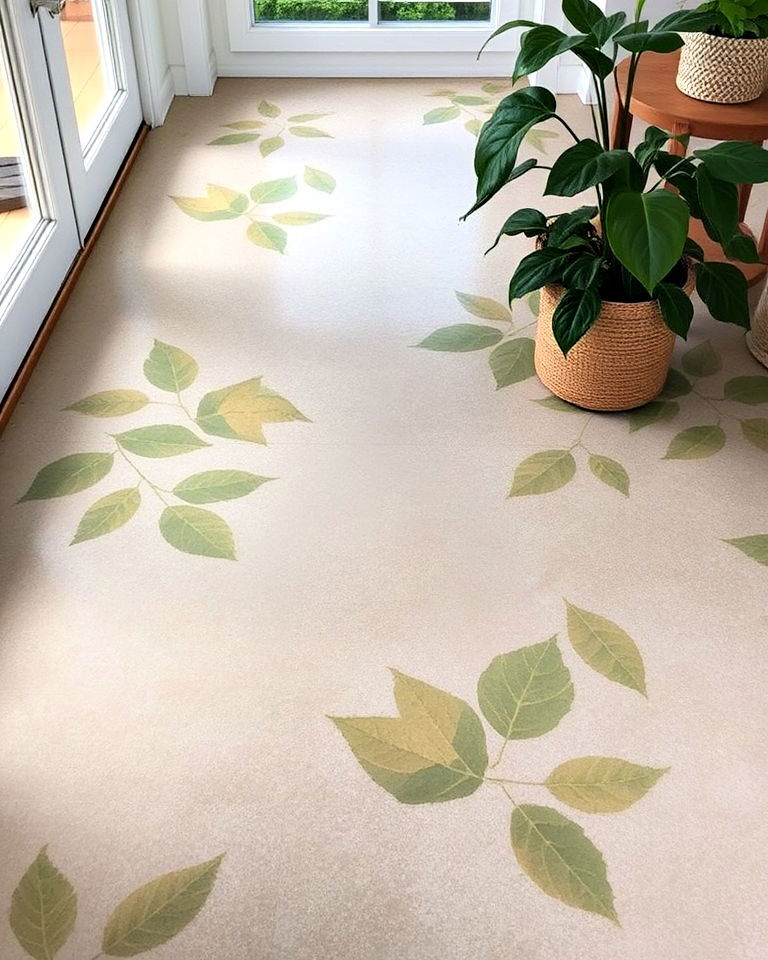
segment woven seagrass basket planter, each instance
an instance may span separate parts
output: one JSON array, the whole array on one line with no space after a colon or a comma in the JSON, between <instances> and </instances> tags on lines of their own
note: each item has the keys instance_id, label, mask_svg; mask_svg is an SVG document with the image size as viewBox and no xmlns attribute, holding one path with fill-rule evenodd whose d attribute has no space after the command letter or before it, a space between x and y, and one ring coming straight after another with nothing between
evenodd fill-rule
<instances>
[{"instance_id":1,"label":"woven seagrass basket planter","mask_svg":"<svg viewBox=\"0 0 768 960\"><path fill-rule=\"evenodd\" d=\"M597 321L564 357L552 331L552 317L565 288L553 285L542 288L534 356L535 369L540 380L553 394L566 401L590 410L611 411L627 410L644 405L654 399L662 389L668 373L675 336L665 324L657 300L632 303L604 301ZM692 294L694 283L694 274L690 266L685 291Z\"/></svg>"},{"instance_id":2,"label":"woven seagrass basket planter","mask_svg":"<svg viewBox=\"0 0 768 960\"><path fill-rule=\"evenodd\" d=\"M746 337L746 342L749 349L754 356L763 366L768 367L768 284L763 290L751 324L751 328Z\"/></svg>"},{"instance_id":3,"label":"woven seagrass basket planter","mask_svg":"<svg viewBox=\"0 0 768 960\"><path fill-rule=\"evenodd\" d=\"M699 100L718 103L744 103L760 97L768 85L768 39L740 39L714 36L704 33L684 33L685 43L681 50L676 82L677 86L684 94Z\"/></svg>"}]
</instances>

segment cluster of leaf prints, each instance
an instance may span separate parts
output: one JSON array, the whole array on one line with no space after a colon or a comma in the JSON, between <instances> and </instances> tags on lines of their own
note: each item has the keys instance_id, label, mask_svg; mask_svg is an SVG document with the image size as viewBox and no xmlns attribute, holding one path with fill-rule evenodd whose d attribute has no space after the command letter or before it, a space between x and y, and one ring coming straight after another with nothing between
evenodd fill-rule
<instances>
[{"instance_id":1,"label":"cluster of leaf prints","mask_svg":"<svg viewBox=\"0 0 768 960\"><path fill-rule=\"evenodd\" d=\"M291 402L264 385L260 376L203 394L193 415L182 395L196 382L199 367L194 358L178 347L156 340L142 367L146 380L163 393L172 395L173 401L152 399L145 391L132 389L107 390L85 397L65 409L97 419L123 417L151 407L171 407L194 427L172 423L155 423L107 435L112 444L110 449L68 455L43 467L19 502L45 500L76 494L97 484L111 473L116 461L126 464L136 479L133 485L111 491L94 502L82 516L71 543L75 544L106 535L126 525L142 505L142 493L148 491L161 508L158 527L163 538L180 552L215 558L236 560L234 534L223 518L203 505L246 497L272 478L237 469L213 469L186 475L171 489L164 489L150 479L143 461L187 455L213 445L199 434L266 445L265 424L308 420Z\"/></svg>"},{"instance_id":2,"label":"cluster of leaf prints","mask_svg":"<svg viewBox=\"0 0 768 960\"><path fill-rule=\"evenodd\" d=\"M619 461L587 446L588 429L603 416L620 417L627 423L630 435L657 423L675 420L680 414L704 411L703 422L678 431L670 440L662 459L690 461L706 459L719 453L730 439L740 439L768 454L768 417L743 416L744 408L768 405L768 376L757 374L732 376L723 383L721 395L714 395L705 382L723 371L722 357L709 340L687 349L680 358L681 369L671 368L660 398L629 413L601 415L586 411L551 395L533 401L548 409L581 419L568 446L540 451L525 458L514 470L509 497L539 495L560 490L577 475L577 454L582 453L593 477L627 497L630 493L630 475ZM511 309L495 299L455 291L460 304L474 317L497 324L458 323L435 330L417 345L422 348L442 352L466 352L490 349L489 364L497 389L534 378L534 339L518 335L536 321L516 326ZM727 540L756 562L768 565L768 533ZM533 313L539 312L536 295L527 301Z\"/></svg>"},{"instance_id":3,"label":"cluster of leaf prints","mask_svg":"<svg viewBox=\"0 0 768 960\"><path fill-rule=\"evenodd\" d=\"M197 220L207 222L238 219L247 222L245 233L248 240L257 246L283 254L286 250L288 239L288 229L316 224L330 217L329 213L287 209L272 214L273 205L291 199L298 192L298 183L296 175L255 183L247 193L220 185L208 183L205 196L199 197L175 196L171 198L185 214ZM306 165L303 172L303 182L314 190L328 194L335 190L336 180L330 173Z\"/></svg>"},{"instance_id":4,"label":"cluster of leaf prints","mask_svg":"<svg viewBox=\"0 0 768 960\"><path fill-rule=\"evenodd\" d=\"M261 100L256 107L258 118L236 120L223 124L222 128L233 131L217 137L208 143L212 146L233 146L258 142L259 151L263 158L285 147L286 137L305 138L332 138L332 135L314 125L314 121L332 116L332 113L303 113L285 116L282 108L275 104L266 100Z\"/></svg>"},{"instance_id":5,"label":"cluster of leaf prints","mask_svg":"<svg viewBox=\"0 0 768 960\"><path fill-rule=\"evenodd\" d=\"M118 903L107 920L103 931L99 950L94 957L131 957L147 952L171 940L192 922L201 911L214 885L223 854L210 860L164 874L139 887ZM24 952L35 960L52 960L69 939L77 920L77 894L72 882L53 864L44 846L20 880L12 895L9 918L11 929Z\"/></svg>"},{"instance_id":6,"label":"cluster of leaf prints","mask_svg":"<svg viewBox=\"0 0 768 960\"><path fill-rule=\"evenodd\" d=\"M521 85L505 80L494 80L483 83L478 93L466 93L448 89L439 89L428 95L445 102L439 106L430 109L423 114L422 122L424 126L458 121L472 136L477 137L483 124L495 111L501 99ZM547 153L547 142L559 137L559 132L538 126L525 134L524 141L540 153Z\"/></svg>"},{"instance_id":7,"label":"cluster of leaf prints","mask_svg":"<svg viewBox=\"0 0 768 960\"><path fill-rule=\"evenodd\" d=\"M569 905L619 922L604 857L579 824L553 806L518 801L520 792L544 791L564 806L592 815L621 812L642 798L667 770L608 756L583 756L563 761L542 781L506 777L497 772L512 741L541 737L555 728L570 711L574 697L573 679L560 651L557 635L495 657L477 681L479 711L501 740L493 762L489 762L486 730L477 712L467 702L413 677L393 670L397 717L332 717L358 762L371 779L403 804L443 803L465 797L486 786L503 794L512 806L509 834L512 849L520 867L543 892ZM644 661L636 644L626 631L609 619L566 602L567 632L573 650L594 672L647 697Z\"/></svg>"}]
</instances>

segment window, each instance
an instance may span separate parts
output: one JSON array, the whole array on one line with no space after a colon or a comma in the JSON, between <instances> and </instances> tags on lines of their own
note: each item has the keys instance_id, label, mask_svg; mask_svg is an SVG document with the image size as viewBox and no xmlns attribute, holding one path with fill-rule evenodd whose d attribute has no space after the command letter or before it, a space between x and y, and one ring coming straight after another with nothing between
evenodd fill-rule
<instances>
[{"instance_id":1,"label":"window","mask_svg":"<svg viewBox=\"0 0 768 960\"><path fill-rule=\"evenodd\" d=\"M491 16L491 3L484 0L466 0L462 2L448 2L444 0L253 0L253 24L280 23L357 22L377 24L426 22L431 23L455 23L479 21L488 24Z\"/></svg>"}]
</instances>

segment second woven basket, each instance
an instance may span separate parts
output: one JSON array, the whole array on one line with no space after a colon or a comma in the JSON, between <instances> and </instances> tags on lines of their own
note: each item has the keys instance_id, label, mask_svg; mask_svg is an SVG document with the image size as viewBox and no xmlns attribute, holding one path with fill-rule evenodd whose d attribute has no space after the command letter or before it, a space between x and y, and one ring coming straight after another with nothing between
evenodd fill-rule
<instances>
[{"instance_id":1,"label":"second woven basket","mask_svg":"<svg viewBox=\"0 0 768 960\"><path fill-rule=\"evenodd\" d=\"M701 33L688 33L684 35L685 42L681 50L676 82L677 87L686 95L699 100L718 103L741 103L751 101L761 96L768 82L768 39L757 38L751 39L722 37Z\"/></svg>"}]
</instances>

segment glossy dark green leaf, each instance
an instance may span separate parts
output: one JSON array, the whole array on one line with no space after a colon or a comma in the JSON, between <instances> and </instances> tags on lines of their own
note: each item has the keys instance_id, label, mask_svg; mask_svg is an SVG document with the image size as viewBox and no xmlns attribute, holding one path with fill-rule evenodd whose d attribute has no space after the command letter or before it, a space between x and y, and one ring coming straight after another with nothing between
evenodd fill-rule
<instances>
[{"instance_id":1,"label":"glossy dark green leaf","mask_svg":"<svg viewBox=\"0 0 768 960\"><path fill-rule=\"evenodd\" d=\"M592 73L601 79L604 79L610 75L613 69L613 62L610 57L598 50L586 45L578 45L572 48L572 52L580 59L584 62Z\"/></svg>"},{"instance_id":2,"label":"glossy dark green leaf","mask_svg":"<svg viewBox=\"0 0 768 960\"><path fill-rule=\"evenodd\" d=\"M523 19L517 19L506 22L497 28L485 41L481 47L477 55L477 60L488 44L498 36L513 29L517 29L525 27L530 28L541 25L537 22Z\"/></svg>"},{"instance_id":3,"label":"glossy dark green leaf","mask_svg":"<svg viewBox=\"0 0 768 960\"><path fill-rule=\"evenodd\" d=\"M582 289L571 288L565 291L556 308L552 320L552 328L554 336L564 355L582 338L594 323L599 315L601 307L601 302L598 292L592 288Z\"/></svg>"},{"instance_id":4,"label":"glossy dark green leaf","mask_svg":"<svg viewBox=\"0 0 768 960\"><path fill-rule=\"evenodd\" d=\"M746 141L720 142L713 147L694 150L692 155L701 160L713 177L736 184L747 183L760 183L768 181L768 152L758 144Z\"/></svg>"},{"instance_id":5,"label":"glossy dark green leaf","mask_svg":"<svg viewBox=\"0 0 768 960\"><path fill-rule=\"evenodd\" d=\"M713 317L717 320L738 325L746 329L750 328L750 318L747 281L743 273L733 264L711 261L699 264L696 275L696 289Z\"/></svg>"},{"instance_id":6,"label":"glossy dark green leaf","mask_svg":"<svg viewBox=\"0 0 768 960\"><path fill-rule=\"evenodd\" d=\"M664 17L653 27L653 31L700 32L706 32L713 23L712 11L706 10L699 10L678 10Z\"/></svg>"},{"instance_id":7,"label":"glossy dark green leaf","mask_svg":"<svg viewBox=\"0 0 768 960\"><path fill-rule=\"evenodd\" d=\"M682 47L684 41L676 32L639 32L622 36L618 41L620 46L633 53L653 52L660 53L669 53Z\"/></svg>"},{"instance_id":8,"label":"glossy dark green leaf","mask_svg":"<svg viewBox=\"0 0 768 960\"><path fill-rule=\"evenodd\" d=\"M522 234L528 237L536 236L547 229L547 220L543 213L532 208L521 208L513 213L504 223L493 245L485 253L495 248L502 236L512 236Z\"/></svg>"},{"instance_id":9,"label":"glossy dark green leaf","mask_svg":"<svg viewBox=\"0 0 768 960\"><path fill-rule=\"evenodd\" d=\"M606 18L602 10L590 0L562 0L562 11L568 21L577 31L586 34L594 31Z\"/></svg>"},{"instance_id":10,"label":"glossy dark green leaf","mask_svg":"<svg viewBox=\"0 0 768 960\"><path fill-rule=\"evenodd\" d=\"M585 236L595 231L590 222L597 216L598 210L596 206L581 206L575 210L558 216L549 228L548 244L554 247L562 245L565 240L574 235Z\"/></svg>"},{"instance_id":11,"label":"glossy dark green leaf","mask_svg":"<svg viewBox=\"0 0 768 960\"><path fill-rule=\"evenodd\" d=\"M513 81L516 81L540 69L557 56L585 42L588 38L580 34L572 36L567 35L557 28L548 24L543 24L532 28L523 34L518 55L513 72Z\"/></svg>"},{"instance_id":12,"label":"glossy dark green leaf","mask_svg":"<svg viewBox=\"0 0 768 960\"><path fill-rule=\"evenodd\" d=\"M545 189L545 195L574 196L590 187L603 182L629 164L632 155L624 150L605 151L596 141L586 138L563 152L555 161L548 177Z\"/></svg>"},{"instance_id":13,"label":"glossy dark green leaf","mask_svg":"<svg viewBox=\"0 0 768 960\"><path fill-rule=\"evenodd\" d=\"M574 288L583 290L595 286L596 279L602 264L602 260L592 253L586 253L577 256L571 263L567 265L563 273L563 285L569 288Z\"/></svg>"},{"instance_id":14,"label":"glossy dark green leaf","mask_svg":"<svg viewBox=\"0 0 768 960\"><path fill-rule=\"evenodd\" d=\"M687 339L688 332L693 318L693 305L688 294L677 285L670 283L660 283L655 289L654 294L659 303L663 318L668 328L683 339Z\"/></svg>"},{"instance_id":15,"label":"glossy dark green leaf","mask_svg":"<svg viewBox=\"0 0 768 960\"><path fill-rule=\"evenodd\" d=\"M721 242L725 253L730 259L746 263L757 263L761 262L761 257L753 237L738 230L732 236L723 238Z\"/></svg>"},{"instance_id":16,"label":"glossy dark green leaf","mask_svg":"<svg viewBox=\"0 0 768 960\"><path fill-rule=\"evenodd\" d=\"M645 194L623 189L612 195L607 206L605 228L607 238L614 253L627 270L641 282L647 291L652 292L660 282L680 260L688 231L689 217L688 206L680 197L665 189L656 189Z\"/></svg>"},{"instance_id":17,"label":"glossy dark green leaf","mask_svg":"<svg viewBox=\"0 0 768 960\"><path fill-rule=\"evenodd\" d=\"M528 293L539 289L547 284L561 281L565 267L575 259L575 254L560 249L544 247L529 254L521 260L510 282L509 293L510 302L524 296Z\"/></svg>"},{"instance_id":18,"label":"glossy dark green leaf","mask_svg":"<svg viewBox=\"0 0 768 960\"><path fill-rule=\"evenodd\" d=\"M739 200L738 191L736 184L714 177L705 164L700 164L696 171L697 190L702 209L709 223L714 227L716 234L715 238L721 241L734 235L737 229Z\"/></svg>"}]
</instances>

